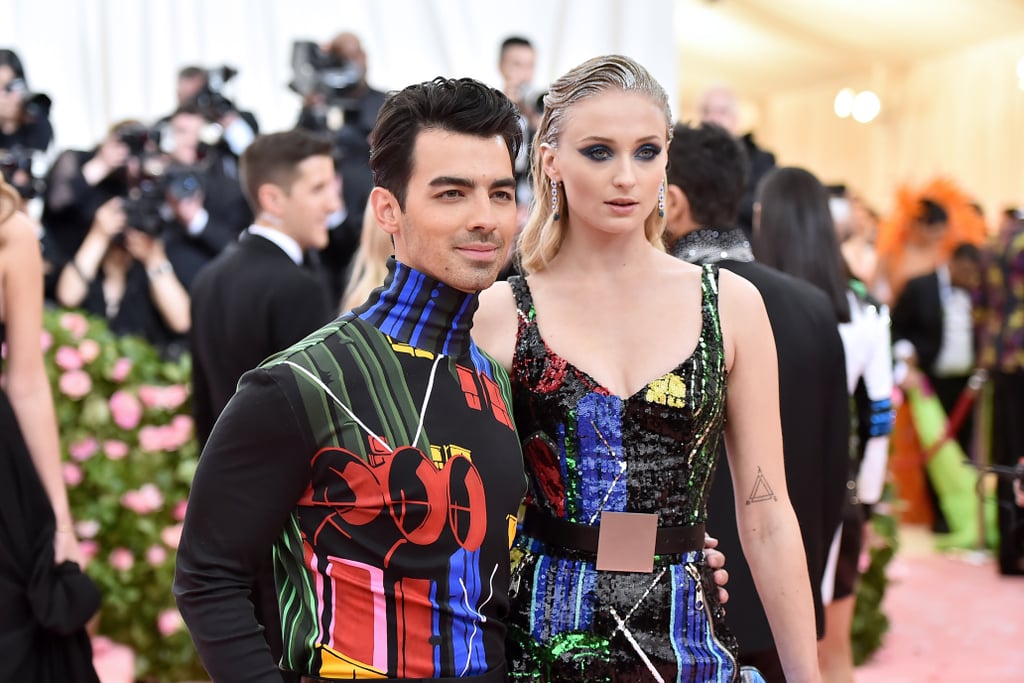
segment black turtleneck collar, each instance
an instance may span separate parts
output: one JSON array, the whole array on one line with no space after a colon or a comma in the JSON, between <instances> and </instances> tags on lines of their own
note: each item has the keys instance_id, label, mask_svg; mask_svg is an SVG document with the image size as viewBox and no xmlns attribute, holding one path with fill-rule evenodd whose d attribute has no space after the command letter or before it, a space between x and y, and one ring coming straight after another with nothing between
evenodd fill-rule
<instances>
[{"instance_id":1,"label":"black turtleneck collar","mask_svg":"<svg viewBox=\"0 0 1024 683\"><path fill-rule=\"evenodd\" d=\"M355 316L373 325L383 333L398 341L432 352L454 357L463 357L468 354L472 344L470 334L473 316L478 306L478 295L465 293L391 258L387 262L388 274L383 286L373 292L365 303L353 310Z\"/></svg>"},{"instance_id":2,"label":"black turtleneck collar","mask_svg":"<svg viewBox=\"0 0 1024 683\"><path fill-rule=\"evenodd\" d=\"M722 229L703 227L686 234L679 238L670 250L673 255L688 262L696 264L716 263L725 260L743 262L749 262L754 260L750 242L745 232L740 228Z\"/></svg>"}]
</instances>

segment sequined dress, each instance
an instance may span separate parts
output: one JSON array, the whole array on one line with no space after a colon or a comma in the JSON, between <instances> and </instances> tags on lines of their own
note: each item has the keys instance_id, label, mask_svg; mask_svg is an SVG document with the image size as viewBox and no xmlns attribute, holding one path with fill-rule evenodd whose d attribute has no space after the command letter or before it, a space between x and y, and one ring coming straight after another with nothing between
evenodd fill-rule
<instances>
[{"instance_id":1,"label":"sequined dress","mask_svg":"<svg viewBox=\"0 0 1024 683\"><path fill-rule=\"evenodd\" d=\"M523 442L532 501L551 515L581 524L595 524L601 511L658 513L660 527L704 523L709 485L713 475L725 417L726 370L717 303L718 267L707 265L701 275L701 330L696 349L675 368L626 398L616 396L586 373L552 351L541 336L528 283L521 278L510 279L520 316L512 370L514 413ZM521 534L514 552L509 656L513 681L650 681L721 682L738 680L734 639L725 632L716 591L701 551L656 557L652 574L596 571L592 554L550 546Z\"/></svg>"}]
</instances>

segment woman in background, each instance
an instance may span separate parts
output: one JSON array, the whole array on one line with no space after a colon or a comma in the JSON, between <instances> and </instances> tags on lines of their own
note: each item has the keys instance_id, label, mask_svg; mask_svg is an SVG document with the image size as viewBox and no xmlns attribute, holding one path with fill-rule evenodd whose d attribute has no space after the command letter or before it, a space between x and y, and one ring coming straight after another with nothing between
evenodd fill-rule
<instances>
[{"instance_id":1,"label":"woman in background","mask_svg":"<svg viewBox=\"0 0 1024 683\"><path fill-rule=\"evenodd\" d=\"M827 191L814 175L801 168L776 168L762 179L756 192L754 246L756 260L818 286L831 298L837 315L846 358L848 390L855 401L854 416L857 420L857 443L851 454L850 498L831 549L822 588L825 605L825 636L819 644L819 656L824 683L854 683L851 636L859 560L868 507L880 499L887 469L888 437L892 424L891 396L893 385L888 308L869 297L864 284L851 278L841 253L830 210Z\"/></svg>"},{"instance_id":2,"label":"woman in background","mask_svg":"<svg viewBox=\"0 0 1024 683\"><path fill-rule=\"evenodd\" d=\"M35 225L27 216L14 210L19 198L0 177L0 338L6 346L0 394L0 606L0 680L32 683L98 681L91 662L91 647L83 626L99 607L99 592L79 568L80 557L61 466L61 453L53 404L41 349L43 293L42 259Z\"/></svg>"}]
</instances>

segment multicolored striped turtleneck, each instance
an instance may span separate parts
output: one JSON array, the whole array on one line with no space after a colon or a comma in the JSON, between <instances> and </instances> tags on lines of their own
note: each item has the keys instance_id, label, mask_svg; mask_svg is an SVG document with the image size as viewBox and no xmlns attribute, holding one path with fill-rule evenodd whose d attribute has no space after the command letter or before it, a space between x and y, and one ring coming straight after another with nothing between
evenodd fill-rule
<instances>
[{"instance_id":1,"label":"multicolored striped turtleneck","mask_svg":"<svg viewBox=\"0 0 1024 683\"><path fill-rule=\"evenodd\" d=\"M387 280L364 304L269 360L244 378L204 451L201 468L213 459L232 478L231 457L245 452L245 490L228 495L231 507L210 502L203 516L214 528L191 529L203 542L184 543L176 590L194 639L208 668L208 654L231 646L222 626L230 621L223 605L209 607L210 595L193 595L191 582L208 578L208 566L195 547L227 542L232 548L217 547L217 557L258 556L250 545L260 538L270 540L266 526L280 530L274 549L284 640L281 668L327 679L474 677L504 666L504 618L508 611L509 551L525 483L522 455L510 413L510 385L504 370L475 346L469 334L478 299L392 259ZM221 627L206 637L192 626L204 612ZM224 680L260 680L261 669L234 670ZM246 521L254 513L264 526L253 530ZM236 532L248 540L224 539Z\"/></svg>"}]
</instances>

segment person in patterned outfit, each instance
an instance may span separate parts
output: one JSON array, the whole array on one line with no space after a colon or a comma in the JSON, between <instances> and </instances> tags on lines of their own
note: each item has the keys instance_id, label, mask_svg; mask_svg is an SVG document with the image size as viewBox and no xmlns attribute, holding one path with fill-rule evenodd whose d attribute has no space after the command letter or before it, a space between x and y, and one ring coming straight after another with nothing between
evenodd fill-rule
<instances>
[{"instance_id":1,"label":"person in patterned outfit","mask_svg":"<svg viewBox=\"0 0 1024 683\"><path fill-rule=\"evenodd\" d=\"M196 473L177 561L174 593L205 667L215 681L280 682L283 672L297 672L304 681L363 679L504 682L504 617L508 610L509 555L518 509L526 486L520 446L512 419L510 387L506 373L474 344L469 332L479 291L492 283L505 260L516 228L514 160L522 141L517 111L500 92L469 79L437 79L395 93L381 111L373 136L371 211L396 244L386 281L365 303L247 372L211 433ZM255 619L247 588L261 558L273 546L285 648L280 663L273 660Z\"/></svg>"},{"instance_id":2,"label":"person in patterned outfit","mask_svg":"<svg viewBox=\"0 0 1024 683\"><path fill-rule=\"evenodd\" d=\"M516 549L520 558L513 573L509 639L511 678L524 681L637 681L731 682L742 680L733 640L722 629L722 614L701 549L708 493L720 442L724 434L733 478L740 538L769 618L788 681L818 683L814 612L799 528L787 493L782 454L776 352L769 320L757 289L731 272L688 264L663 251L664 189L671 118L666 94L645 69L629 58L614 55L590 59L554 82L548 92L531 159L536 201L518 246L524 278L497 284L483 294L474 329L476 341L511 372L514 415L523 440L530 500Z\"/></svg>"}]
</instances>

